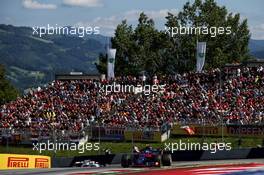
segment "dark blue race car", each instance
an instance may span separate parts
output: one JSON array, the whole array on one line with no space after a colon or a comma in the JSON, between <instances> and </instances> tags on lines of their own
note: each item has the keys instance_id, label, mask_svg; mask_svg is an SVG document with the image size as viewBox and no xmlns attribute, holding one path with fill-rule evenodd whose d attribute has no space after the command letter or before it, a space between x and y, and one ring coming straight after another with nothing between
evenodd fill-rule
<instances>
[{"instance_id":1,"label":"dark blue race car","mask_svg":"<svg viewBox=\"0 0 264 175\"><path fill-rule=\"evenodd\" d=\"M172 158L170 154L166 154L162 151L158 149L153 149L150 147L146 147L146 148L140 151L133 151L133 153L131 154L123 154L122 157L121 162L121 166L125 168L130 167L156 167L167 166L171 166L172 162Z\"/></svg>"}]
</instances>

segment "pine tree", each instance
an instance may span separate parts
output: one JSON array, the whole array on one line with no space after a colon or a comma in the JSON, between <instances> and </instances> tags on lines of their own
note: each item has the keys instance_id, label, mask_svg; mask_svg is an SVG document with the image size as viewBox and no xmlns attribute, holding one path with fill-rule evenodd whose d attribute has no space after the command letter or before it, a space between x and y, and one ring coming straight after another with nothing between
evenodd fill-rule
<instances>
[{"instance_id":1,"label":"pine tree","mask_svg":"<svg viewBox=\"0 0 264 175\"><path fill-rule=\"evenodd\" d=\"M18 92L5 77L5 70L3 65L0 65L0 105L4 104L12 100L16 99L17 95L18 97Z\"/></svg>"}]
</instances>

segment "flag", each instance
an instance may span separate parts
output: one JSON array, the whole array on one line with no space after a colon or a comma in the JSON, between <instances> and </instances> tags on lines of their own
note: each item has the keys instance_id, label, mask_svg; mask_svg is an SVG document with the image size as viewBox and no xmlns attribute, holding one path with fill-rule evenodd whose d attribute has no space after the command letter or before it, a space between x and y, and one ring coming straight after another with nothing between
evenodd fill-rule
<instances>
[{"instance_id":1,"label":"flag","mask_svg":"<svg viewBox=\"0 0 264 175\"><path fill-rule=\"evenodd\" d=\"M194 129L188 126L182 126L181 128L185 130L189 135L194 135L195 133Z\"/></svg>"},{"instance_id":2,"label":"flag","mask_svg":"<svg viewBox=\"0 0 264 175\"><path fill-rule=\"evenodd\" d=\"M115 77L114 73L115 57L116 53L116 49L108 49L108 54L107 69L107 76L108 80Z\"/></svg>"},{"instance_id":3,"label":"flag","mask_svg":"<svg viewBox=\"0 0 264 175\"><path fill-rule=\"evenodd\" d=\"M197 43L197 47L196 62L197 60L196 65L196 70L197 72L201 72L203 68L205 62L206 46L206 42L199 42Z\"/></svg>"}]
</instances>

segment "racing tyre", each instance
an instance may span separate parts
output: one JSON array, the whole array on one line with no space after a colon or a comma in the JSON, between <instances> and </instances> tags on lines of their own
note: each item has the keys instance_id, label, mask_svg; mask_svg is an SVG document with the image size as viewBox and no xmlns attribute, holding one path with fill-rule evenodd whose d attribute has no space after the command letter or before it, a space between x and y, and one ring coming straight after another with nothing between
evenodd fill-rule
<instances>
[{"instance_id":1,"label":"racing tyre","mask_svg":"<svg viewBox=\"0 0 264 175\"><path fill-rule=\"evenodd\" d=\"M164 154L163 153L162 158L161 162L162 160L162 165L165 166L171 166L172 164L172 159L171 154Z\"/></svg>"},{"instance_id":2,"label":"racing tyre","mask_svg":"<svg viewBox=\"0 0 264 175\"><path fill-rule=\"evenodd\" d=\"M123 156L122 154L121 162L121 166L124 168L128 168L131 164L131 157L129 155L125 154Z\"/></svg>"}]
</instances>

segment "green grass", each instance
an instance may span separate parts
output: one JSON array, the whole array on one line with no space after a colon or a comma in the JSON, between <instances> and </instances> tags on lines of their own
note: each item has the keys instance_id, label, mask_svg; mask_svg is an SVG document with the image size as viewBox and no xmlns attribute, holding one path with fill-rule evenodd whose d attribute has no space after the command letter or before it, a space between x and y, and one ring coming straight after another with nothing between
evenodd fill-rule
<instances>
[{"instance_id":1,"label":"green grass","mask_svg":"<svg viewBox=\"0 0 264 175\"><path fill-rule=\"evenodd\" d=\"M52 151L44 151L40 154L37 150L33 150L33 146L26 146L28 147L22 146L0 146L0 153L12 153L17 154L46 155L50 156L67 157L76 156L91 155L104 154L103 150L107 148L110 149L112 153L119 153L130 152L132 147L132 146L132 142L101 142L100 145L100 150L98 151L86 151L83 153L79 153L79 151L58 151L55 153ZM137 142L133 144L141 148L145 147L148 144L155 148L165 148L165 143L179 143L180 140L185 143L202 143L203 141L207 143L221 142L223 138L209 137L204 138L198 137L193 137L189 138L183 137L180 137L176 138L172 138L163 143L142 143ZM261 146L263 141L261 138L241 138L241 144L239 147L238 142L238 138L230 137L226 137L228 138L224 138L224 142L229 143L231 143L232 147L232 149L239 148L249 148ZM94 143L96 142L92 142L90 143Z\"/></svg>"}]
</instances>

